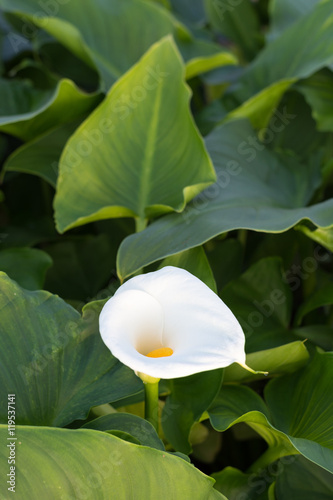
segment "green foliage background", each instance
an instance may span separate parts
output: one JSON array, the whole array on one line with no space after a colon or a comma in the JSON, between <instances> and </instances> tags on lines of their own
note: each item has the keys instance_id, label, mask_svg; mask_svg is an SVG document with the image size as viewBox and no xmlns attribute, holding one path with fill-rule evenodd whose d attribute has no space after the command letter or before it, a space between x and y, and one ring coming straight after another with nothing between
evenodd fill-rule
<instances>
[{"instance_id":1,"label":"green foliage background","mask_svg":"<svg viewBox=\"0 0 333 500\"><path fill-rule=\"evenodd\" d=\"M1 498L12 498L5 479L9 471L7 394L16 394L16 499L149 499L312 500L333 498L333 307L333 0L291 2L287 0L0 0L0 158L2 162L0 200L0 339L0 452ZM154 270L167 265L182 267L200 278L224 300L238 318L246 335L247 364L256 370L269 372L267 378L235 366L160 383L160 433L143 419L143 384L132 371L114 359L99 337L98 316L105 302L123 282L137 272Z\"/></svg>"}]
</instances>

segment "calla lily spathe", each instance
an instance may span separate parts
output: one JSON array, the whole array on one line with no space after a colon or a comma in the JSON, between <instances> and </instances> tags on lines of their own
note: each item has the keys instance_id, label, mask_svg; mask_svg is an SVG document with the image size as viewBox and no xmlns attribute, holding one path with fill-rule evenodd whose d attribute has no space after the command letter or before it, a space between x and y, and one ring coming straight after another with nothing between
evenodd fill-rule
<instances>
[{"instance_id":1,"label":"calla lily spathe","mask_svg":"<svg viewBox=\"0 0 333 500\"><path fill-rule=\"evenodd\" d=\"M231 311L217 295L200 280L183 269L168 266L157 271L134 277L121 286L103 308L100 317L100 331L102 339L113 355L136 372L145 374L151 377L169 379L188 376L200 372L226 367L234 362L245 364L245 353L244 349L245 339L241 326Z\"/></svg>"}]
</instances>

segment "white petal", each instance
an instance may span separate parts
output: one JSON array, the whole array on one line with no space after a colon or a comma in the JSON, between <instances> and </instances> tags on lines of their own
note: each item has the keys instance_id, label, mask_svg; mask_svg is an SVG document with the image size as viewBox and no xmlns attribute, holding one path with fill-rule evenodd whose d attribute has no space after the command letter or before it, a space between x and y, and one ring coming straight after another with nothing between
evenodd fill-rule
<instances>
[{"instance_id":1,"label":"white petal","mask_svg":"<svg viewBox=\"0 0 333 500\"><path fill-rule=\"evenodd\" d=\"M217 295L198 279L183 269L171 267L166 267L158 271L135 277L130 280L120 287L115 296L123 296L125 302L129 291L134 290L145 292L158 301L163 311L164 319L163 338L161 339L163 346L172 348L174 352L173 356L158 359L144 357L139 367L134 363L130 364L119 358L123 362L135 370L157 378L175 378L227 366L234 362L245 363L245 357L244 345L245 341L244 334L236 318L230 310ZM128 308L133 307L128 302Z\"/></svg>"},{"instance_id":2,"label":"white petal","mask_svg":"<svg viewBox=\"0 0 333 500\"><path fill-rule=\"evenodd\" d=\"M163 312L159 303L155 298L143 291L137 290L127 290L126 293L116 294L106 303L101 312L99 319L100 332L103 341L115 357L134 370L139 371L143 361L150 359L143 355L151 351L162 347L163 317Z\"/></svg>"}]
</instances>

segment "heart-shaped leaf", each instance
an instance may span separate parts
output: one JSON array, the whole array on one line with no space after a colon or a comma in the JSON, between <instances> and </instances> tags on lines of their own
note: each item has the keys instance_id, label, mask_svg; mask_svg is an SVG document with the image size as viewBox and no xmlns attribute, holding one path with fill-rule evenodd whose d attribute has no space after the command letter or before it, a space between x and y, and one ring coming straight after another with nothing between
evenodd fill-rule
<instances>
[{"instance_id":1,"label":"heart-shaped leaf","mask_svg":"<svg viewBox=\"0 0 333 500\"><path fill-rule=\"evenodd\" d=\"M244 386L224 385L208 411L212 425L215 429L223 431L235 424L241 422L245 422L256 431L267 441L269 448L257 462L256 468L265 466L281 457L292 454L300 454L329 472L333 473L333 428L332 415L333 399L330 384L333 374L332 353L317 354L311 363L292 375L287 375L271 380L265 388L265 397L267 404L252 390Z\"/></svg>"},{"instance_id":2,"label":"heart-shaped leaf","mask_svg":"<svg viewBox=\"0 0 333 500\"><path fill-rule=\"evenodd\" d=\"M59 298L43 291L31 292L23 290L3 273L1 273L0 287L1 291L0 306L2 313L0 332L2 348L0 371L0 383L8 392L20 395L20 400L16 413L16 423L40 425L63 426L77 419L84 419L92 406L118 400L142 390L142 384L132 371L118 362L110 353L101 340L98 329L98 316L104 302L92 302L84 308L82 319L78 312ZM6 395L1 393L1 417L4 421L7 408L4 399Z\"/></svg>"},{"instance_id":3,"label":"heart-shaped leaf","mask_svg":"<svg viewBox=\"0 0 333 500\"><path fill-rule=\"evenodd\" d=\"M218 180L193 200L181 214L171 214L161 218L139 234L131 235L121 244L118 255L118 274L123 279L144 266L169 255L197 246L222 233L241 228L275 233L285 231L303 219L310 219L318 227L332 227L333 199L307 206L320 182L320 163L317 156L306 162L299 162L296 158L271 152L259 141L255 132L245 120L236 120L217 127L206 139L206 145L215 166Z\"/></svg>"},{"instance_id":4,"label":"heart-shaped leaf","mask_svg":"<svg viewBox=\"0 0 333 500\"><path fill-rule=\"evenodd\" d=\"M104 101L77 130L68 142L61 157L55 204L56 221L60 231L96 220L110 217L131 216L143 218L150 214L183 209L186 198L191 197L209 183L215 181L215 174L204 145L191 116L188 103L190 92L184 81L184 66L172 38L168 37L154 45L140 61L114 85Z\"/></svg>"},{"instance_id":5,"label":"heart-shaped leaf","mask_svg":"<svg viewBox=\"0 0 333 500\"><path fill-rule=\"evenodd\" d=\"M182 500L189 495L194 500L228 500L213 487L215 481L202 473L184 460L165 452L127 442L109 434L87 429L70 430L41 427L19 426L16 429L18 440L8 441L7 426L1 425L0 434L3 443L15 443L17 458L15 465L16 488L15 493L18 499L33 500L39 498L66 499L78 498L96 500L115 498L130 498L134 495L137 500L155 499L168 497L174 500ZM4 479L9 472L8 457L8 448L2 446L0 452L0 471ZM3 488L7 499L13 493Z\"/></svg>"}]
</instances>

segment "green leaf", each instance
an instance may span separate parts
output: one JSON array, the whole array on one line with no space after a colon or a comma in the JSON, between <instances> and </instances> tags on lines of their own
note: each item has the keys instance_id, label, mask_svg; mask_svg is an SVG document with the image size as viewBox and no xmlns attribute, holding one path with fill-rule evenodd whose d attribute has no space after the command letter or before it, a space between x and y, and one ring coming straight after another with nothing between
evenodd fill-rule
<instances>
[{"instance_id":1,"label":"green leaf","mask_svg":"<svg viewBox=\"0 0 333 500\"><path fill-rule=\"evenodd\" d=\"M238 278L228 284L221 293L221 298L235 314L243 329L246 337L246 352L251 353L278 346L295 339L287 331L290 321L292 302L292 296L289 286L282 278L283 272L280 258L268 257L257 262Z\"/></svg>"},{"instance_id":2,"label":"green leaf","mask_svg":"<svg viewBox=\"0 0 333 500\"><path fill-rule=\"evenodd\" d=\"M333 251L333 228L326 228L328 229L321 228L311 229L304 225L300 223L295 229L302 231L307 236L313 240L317 242L328 250Z\"/></svg>"},{"instance_id":3,"label":"green leaf","mask_svg":"<svg viewBox=\"0 0 333 500\"><path fill-rule=\"evenodd\" d=\"M295 325L298 326L300 325L305 315L312 311L316 309L324 306L333 304L333 283L328 283L316 291L302 303L297 312L295 320Z\"/></svg>"},{"instance_id":4,"label":"green leaf","mask_svg":"<svg viewBox=\"0 0 333 500\"><path fill-rule=\"evenodd\" d=\"M44 281L47 270L52 264L52 259L48 254L38 249L24 248L11 248L0 251L0 270L9 275L11 279L16 281L20 286L29 290L38 290L43 288Z\"/></svg>"},{"instance_id":5,"label":"green leaf","mask_svg":"<svg viewBox=\"0 0 333 500\"><path fill-rule=\"evenodd\" d=\"M48 90L40 90L33 87L30 81L14 81L1 79L0 82L0 90L2 97L0 109L0 130L13 135L25 141L33 139L39 135L44 134L47 130L76 119L94 108L101 101L101 94L87 94L78 89L74 83L66 79L60 80L56 86Z\"/></svg>"},{"instance_id":6,"label":"green leaf","mask_svg":"<svg viewBox=\"0 0 333 500\"><path fill-rule=\"evenodd\" d=\"M188 23L192 23L201 24L205 21L205 13L203 5L202 0L169 0L173 11L181 17L182 19Z\"/></svg>"},{"instance_id":7,"label":"green leaf","mask_svg":"<svg viewBox=\"0 0 333 500\"><path fill-rule=\"evenodd\" d=\"M210 476L216 480L215 488L222 493L228 496L229 500L268 500L265 496L259 493L264 493L271 479L267 473L262 477L256 474L244 473L237 469L232 467L225 467L222 471L214 473Z\"/></svg>"},{"instance_id":8,"label":"green leaf","mask_svg":"<svg viewBox=\"0 0 333 500\"><path fill-rule=\"evenodd\" d=\"M60 241L50 245L46 245L44 248L52 257L54 264L47 274L46 281L46 288L53 293L57 294L66 299L80 300L86 302L92 301L95 296L104 286L108 285L104 291L104 296L99 298L106 298L112 296L118 285L116 282L110 283L112 274L115 270L111 268L115 260L116 251L118 240L118 234L113 237L114 242L105 234L101 234L97 236L82 236Z\"/></svg>"},{"instance_id":9,"label":"green leaf","mask_svg":"<svg viewBox=\"0 0 333 500\"><path fill-rule=\"evenodd\" d=\"M216 240L207 244L206 249L209 262L212 268L217 285L217 289L220 291L232 280L238 277L242 271L244 248L238 239L226 239L222 241Z\"/></svg>"},{"instance_id":10,"label":"green leaf","mask_svg":"<svg viewBox=\"0 0 333 500\"><path fill-rule=\"evenodd\" d=\"M268 130L277 131L271 141L271 148L277 151L287 151L292 155L305 160L310 157L320 153L326 146L328 138L327 135L319 132L315 121L312 116L312 112L311 108L304 99L303 95L295 91L290 91L284 95L278 109L274 111L268 126ZM279 125L278 117L282 115L285 116L285 123L283 122ZM322 168L322 176L324 177L323 172Z\"/></svg>"},{"instance_id":11,"label":"green leaf","mask_svg":"<svg viewBox=\"0 0 333 500\"><path fill-rule=\"evenodd\" d=\"M208 414L212 425L217 431L224 431L236 424L242 422L246 423L265 439L269 446L268 452L272 450L274 457L269 462L273 461L282 456L297 453L285 434L272 426L269 420L270 416L269 410L260 396L251 389L245 386L229 385L222 385L222 389L208 410Z\"/></svg>"},{"instance_id":12,"label":"green leaf","mask_svg":"<svg viewBox=\"0 0 333 500\"><path fill-rule=\"evenodd\" d=\"M142 390L142 384L132 371L120 364L110 353L101 340L98 329L98 317L103 303L96 302L88 304L84 309L82 319L78 312L59 298L46 292L31 292L23 290L2 272L0 283L2 319L0 330L2 350L0 370L0 385L7 388L7 392L18 394L20 399L16 412L16 423L40 425L63 426L77 419L84 419L92 406L118 400ZM7 407L3 398L8 396L1 394L1 417L4 421Z\"/></svg>"},{"instance_id":13,"label":"green leaf","mask_svg":"<svg viewBox=\"0 0 333 500\"><path fill-rule=\"evenodd\" d=\"M128 413L113 413L113 414L102 416L85 424L82 428L92 429L102 431L114 431L114 430L126 432L138 440L139 444L164 451L165 449L163 443L158 436L155 429L150 422L139 417Z\"/></svg>"},{"instance_id":14,"label":"green leaf","mask_svg":"<svg viewBox=\"0 0 333 500\"><path fill-rule=\"evenodd\" d=\"M221 101L216 99L195 114L196 123L202 135L205 136L214 128L221 122L222 118L226 115L226 111Z\"/></svg>"},{"instance_id":15,"label":"green leaf","mask_svg":"<svg viewBox=\"0 0 333 500\"><path fill-rule=\"evenodd\" d=\"M82 120L62 125L56 129L52 129L20 147L13 152L5 162L3 173L12 171L21 172L37 175L51 184L55 189L58 175L58 164L61 153L69 137L77 127Z\"/></svg>"},{"instance_id":16,"label":"green leaf","mask_svg":"<svg viewBox=\"0 0 333 500\"><path fill-rule=\"evenodd\" d=\"M171 6L169 0L150 0L148 1L152 1L159 4L163 5L166 9L171 10Z\"/></svg>"},{"instance_id":17,"label":"green leaf","mask_svg":"<svg viewBox=\"0 0 333 500\"><path fill-rule=\"evenodd\" d=\"M219 391L222 382L223 374L223 369L200 373L187 377L172 380L168 384L171 393L168 397L162 413L161 421L164 433L167 439L177 451L188 454L190 453L191 449L188 439L192 425L198 420L211 404Z\"/></svg>"},{"instance_id":18,"label":"green leaf","mask_svg":"<svg viewBox=\"0 0 333 500\"><path fill-rule=\"evenodd\" d=\"M264 371L268 372L268 376L274 376L289 373L293 373L307 363L309 359L309 354L303 342L295 341L295 342L273 348L251 353L246 356L246 364L256 371ZM233 382L245 382L265 378L265 375L259 374L252 374L239 365L235 363L225 369L224 379L224 383Z\"/></svg>"},{"instance_id":19,"label":"green leaf","mask_svg":"<svg viewBox=\"0 0 333 500\"><path fill-rule=\"evenodd\" d=\"M255 470L265 467L277 459L287 455L299 453L309 460L333 473L333 437L332 414L333 401L330 383L333 368L332 359L333 353L316 354L311 363L294 374L280 377L270 381L265 389L266 406L261 398L252 390L244 386L224 385L208 411L212 425L217 430L222 431L239 422L245 422L256 431L267 441L269 448L255 464Z\"/></svg>"},{"instance_id":20,"label":"green leaf","mask_svg":"<svg viewBox=\"0 0 333 500\"><path fill-rule=\"evenodd\" d=\"M274 83L279 81L306 78L320 69L333 63L333 39L331 33L331 24L333 17L333 0L329 0L320 3L306 15L302 17L296 22L279 37L266 46L255 60L248 68L241 80L242 90L236 94L247 98Z\"/></svg>"},{"instance_id":21,"label":"green leaf","mask_svg":"<svg viewBox=\"0 0 333 500\"><path fill-rule=\"evenodd\" d=\"M105 100L78 129L67 143L61 159L55 206L57 226L61 231L96 220L115 217L132 216L143 218L172 210L183 210L186 199L193 196L206 185L215 180L215 174L202 140L194 124L188 105L190 93L184 82L184 68L174 42L168 37L154 45L140 61L114 85Z\"/></svg>"},{"instance_id":22,"label":"green leaf","mask_svg":"<svg viewBox=\"0 0 333 500\"><path fill-rule=\"evenodd\" d=\"M313 110L313 116L317 123L318 130L323 131L333 131L333 74L328 70L322 70L309 78L297 84L296 89L302 93Z\"/></svg>"},{"instance_id":23,"label":"green leaf","mask_svg":"<svg viewBox=\"0 0 333 500\"><path fill-rule=\"evenodd\" d=\"M187 42L178 41L178 46L184 59L187 61L186 66L186 79L188 80L196 76L222 66L231 65L236 64L237 60L231 53L224 51L222 52L220 47L213 43L202 40L191 41L185 41Z\"/></svg>"},{"instance_id":24,"label":"green leaf","mask_svg":"<svg viewBox=\"0 0 333 500\"><path fill-rule=\"evenodd\" d=\"M18 499L33 500L40 498L88 498L92 500L103 500L110 499L110 493L115 498L130 498L135 495L136 500L146 500L150 498L163 498L167 496L175 500L183 500L188 495L194 500L227 500L213 488L213 480L182 459L161 451L129 443L111 435L87 429L72 430L66 429L54 429L43 427L17 426L17 432L16 451L19 458L15 464L17 481L15 493ZM5 479L9 469L7 461L8 449L4 445L1 449L0 470ZM2 442L7 440L7 426L1 426L0 431ZM11 492L5 498L10 498Z\"/></svg>"},{"instance_id":25,"label":"green leaf","mask_svg":"<svg viewBox=\"0 0 333 500\"><path fill-rule=\"evenodd\" d=\"M309 325L299 328L293 328L292 333L298 337L311 342L316 346L318 346L327 351L333 351L333 342L332 327L328 325L314 324L316 325Z\"/></svg>"},{"instance_id":26,"label":"green leaf","mask_svg":"<svg viewBox=\"0 0 333 500\"><path fill-rule=\"evenodd\" d=\"M166 266L172 266L181 268L185 269L205 283L209 287L216 293L217 291L215 280L207 258L205 253L202 247L199 247L171 256L162 261L161 266L160 264L159 269Z\"/></svg>"},{"instance_id":27,"label":"green leaf","mask_svg":"<svg viewBox=\"0 0 333 500\"><path fill-rule=\"evenodd\" d=\"M99 88L99 75L96 70L77 57L64 46L44 31L39 31L35 41L35 50L38 50L38 55L44 66L49 69L52 73L58 75L62 78L67 78L75 83L81 88L89 92Z\"/></svg>"},{"instance_id":28,"label":"green leaf","mask_svg":"<svg viewBox=\"0 0 333 500\"><path fill-rule=\"evenodd\" d=\"M290 497L294 500L330 500L333 496L333 475L300 456L284 467L283 472L277 475L275 488L276 500L283 500Z\"/></svg>"},{"instance_id":29,"label":"green leaf","mask_svg":"<svg viewBox=\"0 0 333 500\"><path fill-rule=\"evenodd\" d=\"M268 125L273 113L275 112L283 94L295 80L293 79L279 81L270 85L248 99L238 107L228 114L223 121L225 122L236 119L247 118L251 123L254 128L264 128ZM290 117L295 119L296 115L288 113L284 113L289 117L288 119L290 122ZM281 132L281 125L278 125L279 133ZM274 124L273 126L273 132L274 130Z\"/></svg>"},{"instance_id":30,"label":"green leaf","mask_svg":"<svg viewBox=\"0 0 333 500\"><path fill-rule=\"evenodd\" d=\"M331 500L333 491L333 477L330 473L308 461L303 456L293 456L285 457L264 469L255 473L244 473L239 470L232 467L227 467L220 472L211 475L216 481L215 488L222 493L228 496L229 500L267 500L267 498L275 500L283 500L287 499L298 500ZM266 491L268 487L274 489L275 496L267 497Z\"/></svg>"},{"instance_id":31,"label":"green leaf","mask_svg":"<svg viewBox=\"0 0 333 500\"><path fill-rule=\"evenodd\" d=\"M333 375L333 353L324 353L316 355L310 364L291 376L286 376L270 381L265 390L265 398L272 414L272 424L283 432L288 435L290 441L301 454L316 464L333 473L333 421L332 417L333 405L333 395L331 389L331 382Z\"/></svg>"},{"instance_id":32,"label":"green leaf","mask_svg":"<svg viewBox=\"0 0 333 500\"><path fill-rule=\"evenodd\" d=\"M231 2L227 0L205 0L204 4L207 14L208 19L214 28L240 46L241 49L248 59L252 59L256 54L260 47L260 41L259 22L254 7L249 0L244 0L240 2Z\"/></svg>"},{"instance_id":33,"label":"green leaf","mask_svg":"<svg viewBox=\"0 0 333 500\"><path fill-rule=\"evenodd\" d=\"M118 255L118 274L123 279L148 264L172 254L197 246L222 233L236 229L249 229L274 233L286 231L302 219L309 219L317 226L326 228L332 226L333 199L307 207L320 180L320 166L317 156L300 163L296 158L271 152L258 140L256 134L246 121L236 120L217 127L206 139L206 145L214 164L217 175L217 182L204 191L189 204L182 214L171 214L161 218L139 234L129 236L121 244Z\"/></svg>"},{"instance_id":34,"label":"green leaf","mask_svg":"<svg viewBox=\"0 0 333 500\"><path fill-rule=\"evenodd\" d=\"M269 4L269 12L271 20L270 26L269 39L271 40L281 35L283 31L289 27L316 7L320 0L299 0L296 2L291 2L288 0L272 0Z\"/></svg>"},{"instance_id":35,"label":"green leaf","mask_svg":"<svg viewBox=\"0 0 333 500\"><path fill-rule=\"evenodd\" d=\"M52 35L87 64L98 69L103 81L106 90L141 57L149 48L152 44L169 34L175 34L181 44L186 39L195 46L196 42L188 31L164 8L152 2L137 0L86 0L84 12L77 3L70 2L41 6L37 0L0 0L0 6L6 11L12 12L42 28ZM210 69L221 63L225 65L224 61L213 61ZM235 59L230 53L227 57L231 64ZM216 53L216 47L210 55Z\"/></svg>"}]
</instances>

